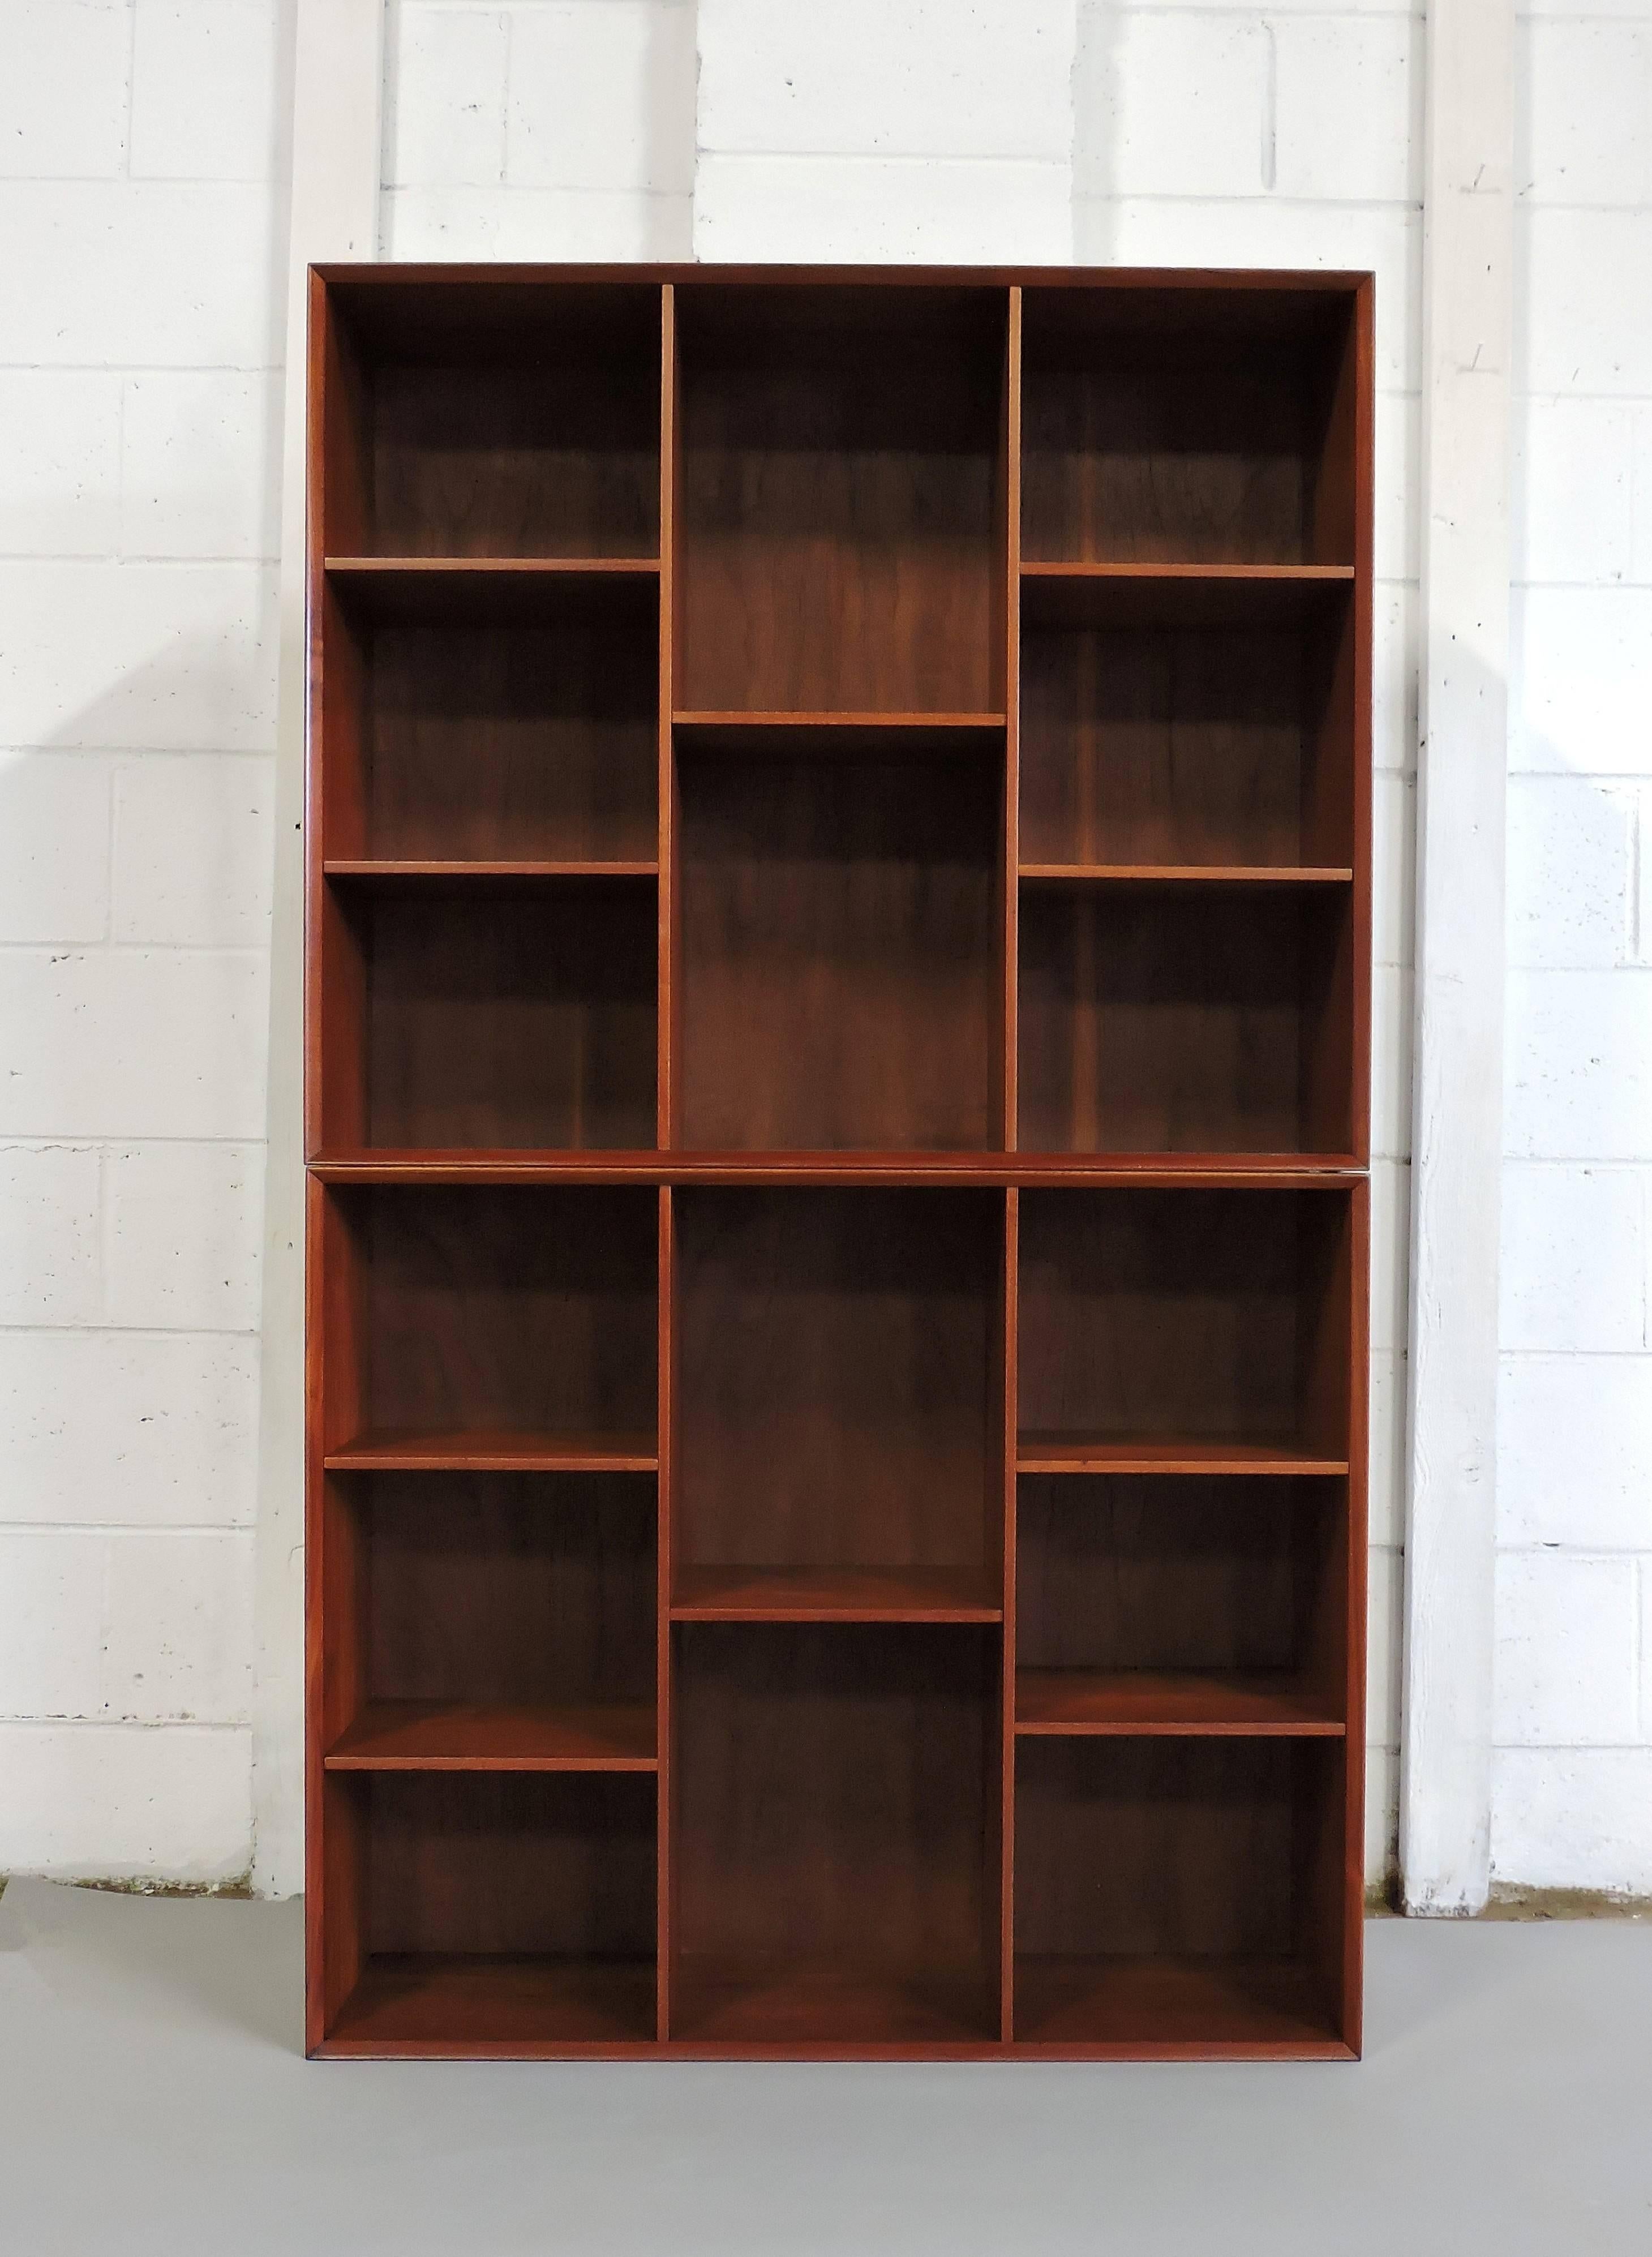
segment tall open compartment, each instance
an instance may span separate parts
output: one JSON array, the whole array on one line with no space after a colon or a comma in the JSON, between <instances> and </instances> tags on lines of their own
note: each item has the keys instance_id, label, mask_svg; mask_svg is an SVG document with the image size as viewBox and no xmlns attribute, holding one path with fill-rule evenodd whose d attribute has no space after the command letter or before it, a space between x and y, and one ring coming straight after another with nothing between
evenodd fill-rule
<instances>
[{"instance_id":1,"label":"tall open compartment","mask_svg":"<svg viewBox=\"0 0 1652 2257\"><path fill-rule=\"evenodd\" d=\"M1051 272L328 267L312 277L307 993L309 2048L350 2056L1344 2057L1359 2048L1363 1811L1372 377L1369 277Z\"/></svg>"}]
</instances>

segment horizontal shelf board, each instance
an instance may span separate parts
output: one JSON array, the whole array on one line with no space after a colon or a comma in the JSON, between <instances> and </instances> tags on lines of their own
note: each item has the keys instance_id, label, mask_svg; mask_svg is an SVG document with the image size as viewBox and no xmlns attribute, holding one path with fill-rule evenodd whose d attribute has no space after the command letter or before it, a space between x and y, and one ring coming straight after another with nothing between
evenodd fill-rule
<instances>
[{"instance_id":1,"label":"horizontal shelf board","mask_svg":"<svg viewBox=\"0 0 1652 2257\"><path fill-rule=\"evenodd\" d=\"M1016 1730L1017 1734L1209 1737L1345 1737L1345 1728L1296 1677L1283 1672L1096 1671L1076 1669L1022 1669L1016 1675Z\"/></svg>"},{"instance_id":2,"label":"horizontal shelf board","mask_svg":"<svg viewBox=\"0 0 1652 2257\"><path fill-rule=\"evenodd\" d=\"M1284 625L1308 619L1343 599L1357 577L1352 566L1209 564L1061 563L1023 562L1021 581L1023 619L1030 626L1230 626Z\"/></svg>"},{"instance_id":3,"label":"horizontal shelf board","mask_svg":"<svg viewBox=\"0 0 1652 2257\"><path fill-rule=\"evenodd\" d=\"M673 716L674 734L679 749L713 752L736 758L798 755L909 757L980 754L997 748L1007 725L1003 713L705 711L683 711Z\"/></svg>"},{"instance_id":4,"label":"horizontal shelf board","mask_svg":"<svg viewBox=\"0 0 1652 2257\"><path fill-rule=\"evenodd\" d=\"M372 1956L320 2048L328 2055L363 2056L410 2051L433 2056L507 2058L570 2048L633 2047L653 2040L656 2031L656 1978L653 1962L516 1958L465 1955L378 1956Z\"/></svg>"},{"instance_id":5,"label":"horizontal shelf board","mask_svg":"<svg viewBox=\"0 0 1652 2257\"><path fill-rule=\"evenodd\" d=\"M496 879L542 880L602 878L653 881L658 874L656 861L436 860L341 858L323 861L323 874L330 880L361 881L391 883L407 881L481 881Z\"/></svg>"},{"instance_id":6,"label":"horizontal shelf board","mask_svg":"<svg viewBox=\"0 0 1652 2257\"><path fill-rule=\"evenodd\" d=\"M1282 2057L1351 2057L1351 2050L1338 2036L1310 1970L1294 1962L1245 1962L1209 1958L1049 1957L1018 1955L1014 1964L1014 2032L1017 2048L1041 2045L1134 2053L1146 2048L1211 2057L1271 2053Z\"/></svg>"},{"instance_id":7,"label":"horizontal shelf board","mask_svg":"<svg viewBox=\"0 0 1652 2257\"><path fill-rule=\"evenodd\" d=\"M1019 1473L1067 1474L1211 1474L1315 1475L1345 1475L1350 1469L1347 1459L1299 1449L1283 1443L1197 1439L1138 1438L1024 1432L1017 1439L1017 1468Z\"/></svg>"},{"instance_id":8,"label":"horizontal shelf board","mask_svg":"<svg viewBox=\"0 0 1652 2257\"><path fill-rule=\"evenodd\" d=\"M654 1710L647 1703L555 1707L513 1707L398 1701L370 1703L324 1756L326 1769L346 1771L651 1771L657 1768Z\"/></svg>"},{"instance_id":9,"label":"horizontal shelf board","mask_svg":"<svg viewBox=\"0 0 1652 2257\"><path fill-rule=\"evenodd\" d=\"M684 1955L674 1970L671 1989L672 2039L693 2044L929 2046L978 2047L991 2044L997 2037L997 1999L982 1970L915 1967L911 1970L860 1969L753 1958L748 1960Z\"/></svg>"},{"instance_id":10,"label":"horizontal shelf board","mask_svg":"<svg viewBox=\"0 0 1652 2257\"><path fill-rule=\"evenodd\" d=\"M615 606L656 612L660 564L653 558L451 558L414 556L329 556L324 566L330 583L353 609L384 625L517 623L576 616L594 610L612 618Z\"/></svg>"},{"instance_id":11,"label":"horizontal shelf board","mask_svg":"<svg viewBox=\"0 0 1652 2257\"><path fill-rule=\"evenodd\" d=\"M1367 1173L1362 1164L1348 1155L1186 1153L1154 1154L857 1152L823 1150L719 1152L601 1150L543 1150L527 1149L386 1150L323 1152L310 1162L310 1172L327 1184L494 1185L657 1183L908 1185L1127 1185L1167 1188L1189 1182L1226 1186L1341 1190Z\"/></svg>"},{"instance_id":12,"label":"horizontal shelf board","mask_svg":"<svg viewBox=\"0 0 1652 2257\"><path fill-rule=\"evenodd\" d=\"M678 1568L671 1617L677 1621L868 1622L994 1623L1003 1620L1001 1596L981 1569L904 1567L750 1567L718 1566Z\"/></svg>"},{"instance_id":13,"label":"horizontal shelf board","mask_svg":"<svg viewBox=\"0 0 1652 2257\"><path fill-rule=\"evenodd\" d=\"M1023 883L1059 884L1220 885L1228 887L1327 886L1351 884L1353 873L1351 867L1269 866L1065 864L1023 864L1017 872Z\"/></svg>"},{"instance_id":14,"label":"horizontal shelf board","mask_svg":"<svg viewBox=\"0 0 1652 2257\"><path fill-rule=\"evenodd\" d=\"M429 1432L369 1432L324 1455L327 1470L656 1471L658 1447L654 1435L574 1432L524 1433L462 1429Z\"/></svg>"}]
</instances>

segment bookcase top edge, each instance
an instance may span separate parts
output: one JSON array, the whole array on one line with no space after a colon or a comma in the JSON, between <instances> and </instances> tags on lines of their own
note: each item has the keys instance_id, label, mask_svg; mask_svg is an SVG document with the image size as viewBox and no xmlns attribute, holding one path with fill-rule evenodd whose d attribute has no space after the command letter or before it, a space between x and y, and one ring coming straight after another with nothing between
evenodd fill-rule
<instances>
[{"instance_id":1,"label":"bookcase top edge","mask_svg":"<svg viewBox=\"0 0 1652 2257\"><path fill-rule=\"evenodd\" d=\"M308 272L326 287L353 288L598 286L616 287L806 286L853 287L1100 289L1175 291L1293 292L1353 296L1372 287L1375 275L1369 270L1090 266L1033 266L808 264L615 263L326 262L313 262Z\"/></svg>"}]
</instances>

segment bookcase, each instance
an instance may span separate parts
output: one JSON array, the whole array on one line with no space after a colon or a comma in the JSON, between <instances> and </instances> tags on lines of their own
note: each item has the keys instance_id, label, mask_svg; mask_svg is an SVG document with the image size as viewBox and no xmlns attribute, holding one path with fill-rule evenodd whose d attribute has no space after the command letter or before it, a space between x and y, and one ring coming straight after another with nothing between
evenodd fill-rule
<instances>
[{"instance_id":1,"label":"bookcase","mask_svg":"<svg viewBox=\"0 0 1652 2257\"><path fill-rule=\"evenodd\" d=\"M327 266L311 276L307 856L308 2048L328 2056L1349 2057L1360 2047L1365 1546L1372 295L1366 275L1090 271Z\"/></svg>"}]
</instances>

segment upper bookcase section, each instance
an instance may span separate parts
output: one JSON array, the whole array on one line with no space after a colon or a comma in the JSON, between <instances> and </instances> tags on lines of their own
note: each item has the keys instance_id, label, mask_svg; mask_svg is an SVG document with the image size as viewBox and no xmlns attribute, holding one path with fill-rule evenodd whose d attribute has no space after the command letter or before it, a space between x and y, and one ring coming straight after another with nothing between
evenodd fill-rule
<instances>
[{"instance_id":1,"label":"upper bookcase section","mask_svg":"<svg viewBox=\"0 0 1652 2257\"><path fill-rule=\"evenodd\" d=\"M662 300L658 286L555 286L465 279L382 287L335 279L329 289L334 317L327 326L323 549L329 556L656 559L658 554Z\"/></svg>"},{"instance_id":2,"label":"upper bookcase section","mask_svg":"<svg viewBox=\"0 0 1652 2257\"><path fill-rule=\"evenodd\" d=\"M1023 562L1029 563L1352 566L1356 561L1357 331L1351 294L1322 289L1105 288L1028 287L1023 300Z\"/></svg>"},{"instance_id":3,"label":"upper bookcase section","mask_svg":"<svg viewBox=\"0 0 1652 2257\"><path fill-rule=\"evenodd\" d=\"M679 483L677 502L678 709L697 711L980 713L1003 709L1003 516L1008 293L989 287L700 284L677 293Z\"/></svg>"}]
</instances>

